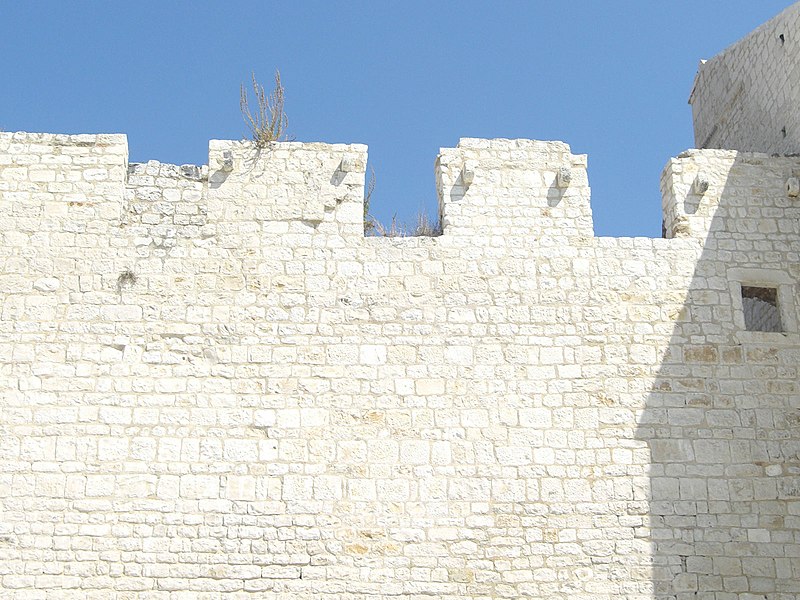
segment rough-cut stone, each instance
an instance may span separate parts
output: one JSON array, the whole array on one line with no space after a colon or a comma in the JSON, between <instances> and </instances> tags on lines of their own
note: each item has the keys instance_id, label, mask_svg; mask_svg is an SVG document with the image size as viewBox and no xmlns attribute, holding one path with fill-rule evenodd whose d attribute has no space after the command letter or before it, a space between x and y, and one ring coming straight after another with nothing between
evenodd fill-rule
<instances>
[{"instance_id":1,"label":"rough-cut stone","mask_svg":"<svg viewBox=\"0 0 800 600\"><path fill-rule=\"evenodd\" d=\"M586 160L561 142L465 139L440 153L435 170L444 235L432 239L363 237L364 145L277 143L259 152L247 143L211 141L208 167L128 163L125 136L0 133L0 503L0 598L25 598L446 598L789 600L800 596L800 456L798 285L800 274L800 207L787 193L787 181L800 175L800 158L721 150L691 150L669 161L662 178L666 239L593 237ZM780 332L748 331L741 288L764 288L780 315ZM732 57L798 14L795 7L721 57ZM711 74L709 62L694 92L699 99Z\"/></svg>"},{"instance_id":2,"label":"rough-cut stone","mask_svg":"<svg viewBox=\"0 0 800 600\"><path fill-rule=\"evenodd\" d=\"M36 280L33 285L34 289L45 292L53 292L57 290L60 286L60 282L58 278L52 277L45 278L41 278Z\"/></svg>"},{"instance_id":3,"label":"rough-cut stone","mask_svg":"<svg viewBox=\"0 0 800 600\"><path fill-rule=\"evenodd\" d=\"M693 110L695 141L697 148L720 148L781 154L800 153L800 112L796 109L800 101L800 7L796 2L776 17L710 60L701 62L689 101Z\"/></svg>"}]
</instances>

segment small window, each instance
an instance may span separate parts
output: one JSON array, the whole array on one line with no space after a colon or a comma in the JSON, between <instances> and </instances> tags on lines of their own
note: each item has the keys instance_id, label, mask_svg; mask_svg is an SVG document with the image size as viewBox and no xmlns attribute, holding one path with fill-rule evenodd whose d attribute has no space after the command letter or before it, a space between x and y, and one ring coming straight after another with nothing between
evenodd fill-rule
<instances>
[{"instance_id":1,"label":"small window","mask_svg":"<svg viewBox=\"0 0 800 600\"><path fill-rule=\"evenodd\" d=\"M778 301L778 292L777 288L747 286L741 285L741 292L745 326L748 331L773 332L783 332Z\"/></svg>"}]
</instances>

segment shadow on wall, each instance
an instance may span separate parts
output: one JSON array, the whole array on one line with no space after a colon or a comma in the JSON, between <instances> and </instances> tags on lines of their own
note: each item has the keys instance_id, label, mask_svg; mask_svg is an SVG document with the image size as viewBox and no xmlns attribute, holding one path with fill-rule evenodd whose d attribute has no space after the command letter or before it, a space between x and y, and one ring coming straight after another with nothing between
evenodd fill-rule
<instances>
[{"instance_id":1,"label":"shadow on wall","mask_svg":"<svg viewBox=\"0 0 800 600\"><path fill-rule=\"evenodd\" d=\"M637 428L637 438L648 443L652 456L650 518L655 599L784 600L800 598L800 409L797 289L800 272L799 201L786 195L786 181L800 165L799 159L706 150L697 160L685 155L671 162L675 215L668 230L706 239L683 307ZM688 165L700 165L700 174L693 178Z\"/></svg>"}]
</instances>

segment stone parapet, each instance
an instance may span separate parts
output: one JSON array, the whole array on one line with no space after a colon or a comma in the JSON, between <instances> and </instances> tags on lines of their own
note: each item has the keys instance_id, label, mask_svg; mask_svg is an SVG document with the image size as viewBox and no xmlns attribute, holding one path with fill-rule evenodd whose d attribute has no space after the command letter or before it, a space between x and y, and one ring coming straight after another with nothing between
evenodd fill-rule
<instances>
[{"instance_id":1,"label":"stone parapet","mask_svg":"<svg viewBox=\"0 0 800 600\"><path fill-rule=\"evenodd\" d=\"M597 600L689 599L698 594L736 600L793 598L800 575L800 437L798 421L800 235L798 205L800 159L693 149L670 161L662 179L667 239L593 237L585 159L560 142L467 139L439 155L436 176L444 232L440 237L384 238L363 236L364 145L279 143L259 151L242 142L211 141L208 167L127 163L125 136L62 136L0 133L0 453L0 598L31 598L310 598L325 600L397 598Z\"/></svg>"}]
</instances>

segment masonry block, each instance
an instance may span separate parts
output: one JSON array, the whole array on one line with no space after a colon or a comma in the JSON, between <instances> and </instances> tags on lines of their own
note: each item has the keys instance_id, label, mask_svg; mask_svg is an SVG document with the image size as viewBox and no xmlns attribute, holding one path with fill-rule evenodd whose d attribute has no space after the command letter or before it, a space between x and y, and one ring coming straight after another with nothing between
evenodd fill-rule
<instances>
[{"instance_id":1,"label":"masonry block","mask_svg":"<svg viewBox=\"0 0 800 600\"><path fill-rule=\"evenodd\" d=\"M462 236L473 235L475 240L502 237L526 237L532 239L573 239L593 236L589 189L586 171L586 155L572 155L568 145L561 142L547 142L528 140L482 140L463 137L455 149L442 148L436 162L436 177L440 214L445 235Z\"/></svg>"},{"instance_id":2,"label":"masonry block","mask_svg":"<svg viewBox=\"0 0 800 600\"><path fill-rule=\"evenodd\" d=\"M366 168L366 146L360 145L284 142L276 142L264 148L258 148L250 142L236 142L212 140L209 146L209 174L208 195L209 215L218 222L230 224L249 222L261 227L264 223L302 221L326 231L334 231L342 235L363 235L363 207L364 175Z\"/></svg>"}]
</instances>

